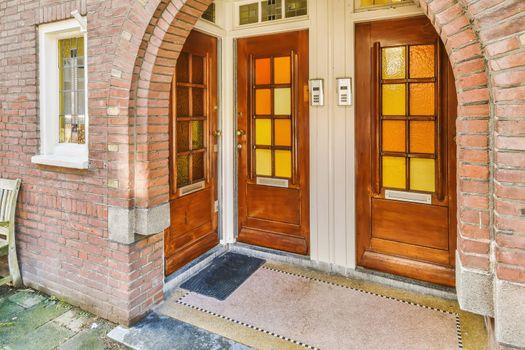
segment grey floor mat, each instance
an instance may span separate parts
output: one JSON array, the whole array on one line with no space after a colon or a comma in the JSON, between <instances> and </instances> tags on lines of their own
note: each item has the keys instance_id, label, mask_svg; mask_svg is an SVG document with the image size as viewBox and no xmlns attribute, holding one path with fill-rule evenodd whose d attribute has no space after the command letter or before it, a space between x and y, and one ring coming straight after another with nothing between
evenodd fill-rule
<instances>
[{"instance_id":1,"label":"grey floor mat","mask_svg":"<svg viewBox=\"0 0 525 350\"><path fill-rule=\"evenodd\" d=\"M181 285L181 288L220 300L224 300L232 293L261 266L265 263L265 260L234 253L227 253L214 259L210 265Z\"/></svg>"}]
</instances>

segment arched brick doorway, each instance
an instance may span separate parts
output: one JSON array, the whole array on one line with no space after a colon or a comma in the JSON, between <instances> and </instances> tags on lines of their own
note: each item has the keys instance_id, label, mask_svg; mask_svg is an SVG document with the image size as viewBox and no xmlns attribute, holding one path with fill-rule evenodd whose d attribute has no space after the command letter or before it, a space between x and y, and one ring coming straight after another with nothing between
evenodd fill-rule
<instances>
[{"instance_id":1,"label":"arched brick doorway","mask_svg":"<svg viewBox=\"0 0 525 350\"><path fill-rule=\"evenodd\" d=\"M525 241L522 237L525 220L517 204L509 204L508 200L519 200L524 176L523 163L509 158L511 153L525 149L522 126L511 122L525 114L522 103L525 98L523 67L525 63L523 2L519 0L415 0L430 19L444 42L453 67L458 95L457 145L458 149L458 271L458 297L463 308L485 315L498 316L498 287L493 297L493 275L505 282L525 283L525 275L515 254L516 249L520 255L525 249ZM119 120L109 132L109 137L115 139L126 150L121 158L110 163L109 176L128 185L113 190L114 205L126 208L152 208L168 202L168 143L166 130L168 125L170 81L180 49L194 24L211 0L166 1L152 0L134 3L122 25L122 34L116 56L113 63L108 115ZM512 337L501 341L512 343Z\"/></svg>"}]
</instances>

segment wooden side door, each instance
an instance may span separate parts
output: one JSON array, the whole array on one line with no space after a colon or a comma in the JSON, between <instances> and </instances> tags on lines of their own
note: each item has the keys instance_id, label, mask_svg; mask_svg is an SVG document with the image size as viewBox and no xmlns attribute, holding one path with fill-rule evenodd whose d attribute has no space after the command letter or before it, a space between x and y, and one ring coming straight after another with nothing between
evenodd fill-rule
<instances>
[{"instance_id":1,"label":"wooden side door","mask_svg":"<svg viewBox=\"0 0 525 350\"><path fill-rule=\"evenodd\" d=\"M357 250L358 265L443 285L454 286L454 255L456 247L456 165L455 126L457 103L452 70L445 50L434 28L426 17L358 24L356 28L356 139Z\"/></svg>"},{"instance_id":2,"label":"wooden side door","mask_svg":"<svg viewBox=\"0 0 525 350\"><path fill-rule=\"evenodd\" d=\"M176 70L173 78L171 96L170 141L170 189L171 227L165 231L165 273L168 275L213 247L219 243L217 228L218 219L215 204L217 197L217 185L216 181L217 169L216 155L217 141L215 137L217 124L217 39L193 30L187 40L177 61Z\"/></svg>"},{"instance_id":3,"label":"wooden side door","mask_svg":"<svg viewBox=\"0 0 525 350\"><path fill-rule=\"evenodd\" d=\"M298 31L281 34L240 39L237 43L238 63L237 67L238 183L238 240L247 243L302 254L309 254L309 181L308 177L309 161L308 141L309 137L308 88L308 31Z\"/></svg>"}]
</instances>

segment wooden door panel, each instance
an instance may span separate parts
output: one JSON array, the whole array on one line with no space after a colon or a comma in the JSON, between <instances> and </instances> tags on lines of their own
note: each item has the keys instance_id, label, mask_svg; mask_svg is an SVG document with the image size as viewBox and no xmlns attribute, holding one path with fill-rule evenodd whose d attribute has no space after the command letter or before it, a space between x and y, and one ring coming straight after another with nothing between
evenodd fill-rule
<instances>
[{"instance_id":1,"label":"wooden door panel","mask_svg":"<svg viewBox=\"0 0 525 350\"><path fill-rule=\"evenodd\" d=\"M372 237L385 239L410 244L426 247L448 250L448 208L439 206L430 206L422 204L398 202L381 199L372 199Z\"/></svg>"},{"instance_id":2,"label":"wooden door panel","mask_svg":"<svg viewBox=\"0 0 525 350\"><path fill-rule=\"evenodd\" d=\"M216 170L217 159L213 150L216 143L213 133L216 129L217 77L216 61L217 39L193 30L183 47L177 63L172 85L170 111L170 205L171 227L165 231L165 273L169 274L218 244L217 224L218 220L215 210L215 200L217 199Z\"/></svg>"},{"instance_id":3,"label":"wooden door panel","mask_svg":"<svg viewBox=\"0 0 525 350\"><path fill-rule=\"evenodd\" d=\"M356 203L357 255L358 265L444 285L454 286L454 256L456 247L455 134L455 123L457 104L453 75L447 55L430 21L424 17L356 24L356 122L355 127L356 143ZM422 52L424 46L433 48L433 69L427 69L427 74L418 75L412 71L412 52ZM427 196L428 204L394 201L387 196L387 190ZM433 86L432 98L435 102L435 108L423 108L431 105L429 98L417 108L416 103L418 97L416 87ZM388 66L386 55L397 50L406 60L395 66ZM432 127L434 131L426 131L426 136L416 135L425 127ZM392 142L395 135L403 142ZM415 147L426 141L426 148Z\"/></svg>"},{"instance_id":4,"label":"wooden door panel","mask_svg":"<svg viewBox=\"0 0 525 350\"><path fill-rule=\"evenodd\" d=\"M308 255L309 229L309 180L308 176L309 146L309 127L308 96L303 93L308 85L308 31L300 31L273 35L239 39L237 45L238 62L237 67L237 118L239 151L238 164L238 241Z\"/></svg>"}]
</instances>

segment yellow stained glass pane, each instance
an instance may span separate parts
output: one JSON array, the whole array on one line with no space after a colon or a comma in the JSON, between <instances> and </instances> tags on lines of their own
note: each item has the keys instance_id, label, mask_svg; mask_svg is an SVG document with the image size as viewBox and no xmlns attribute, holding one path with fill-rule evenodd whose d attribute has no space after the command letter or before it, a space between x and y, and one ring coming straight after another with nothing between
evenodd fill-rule
<instances>
[{"instance_id":1,"label":"yellow stained glass pane","mask_svg":"<svg viewBox=\"0 0 525 350\"><path fill-rule=\"evenodd\" d=\"M416 191L435 192L435 159L415 158L410 158L410 189Z\"/></svg>"},{"instance_id":2,"label":"yellow stained glass pane","mask_svg":"<svg viewBox=\"0 0 525 350\"><path fill-rule=\"evenodd\" d=\"M262 58L260 59L256 59L255 61L256 79L255 77L256 83L257 84L262 84L260 85L270 84L271 82L270 77L271 73L271 69L270 68L271 62L270 58Z\"/></svg>"},{"instance_id":3,"label":"yellow stained glass pane","mask_svg":"<svg viewBox=\"0 0 525 350\"><path fill-rule=\"evenodd\" d=\"M399 47L385 48L382 49L382 75L383 79L405 79L406 57L406 49L403 45L403 47Z\"/></svg>"},{"instance_id":4,"label":"yellow stained glass pane","mask_svg":"<svg viewBox=\"0 0 525 350\"><path fill-rule=\"evenodd\" d=\"M405 115L406 110L405 105L405 84L384 84L382 87L382 107L383 115Z\"/></svg>"},{"instance_id":5,"label":"yellow stained glass pane","mask_svg":"<svg viewBox=\"0 0 525 350\"><path fill-rule=\"evenodd\" d=\"M434 93L434 83L415 83L410 85L410 115L434 115L435 109L434 102L435 98Z\"/></svg>"},{"instance_id":6,"label":"yellow stained glass pane","mask_svg":"<svg viewBox=\"0 0 525 350\"><path fill-rule=\"evenodd\" d=\"M256 145L271 145L271 119L256 119L255 122Z\"/></svg>"},{"instance_id":7,"label":"yellow stained glass pane","mask_svg":"<svg viewBox=\"0 0 525 350\"><path fill-rule=\"evenodd\" d=\"M400 152L405 152L405 121L399 120L384 120L382 126L382 147L383 151Z\"/></svg>"},{"instance_id":8,"label":"yellow stained glass pane","mask_svg":"<svg viewBox=\"0 0 525 350\"><path fill-rule=\"evenodd\" d=\"M428 153L433 154L435 149L435 138L434 121L410 121L410 152L415 153Z\"/></svg>"},{"instance_id":9,"label":"yellow stained glass pane","mask_svg":"<svg viewBox=\"0 0 525 350\"><path fill-rule=\"evenodd\" d=\"M404 157L400 157L382 156L382 179L383 187L387 188L391 188L406 189L406 160Z\"/></svg>"},{"instance_id":10,"label":"yellow stained glass pane","mask_svg":"<svg viewBox=\"0 0 525 350\"><path fill-rule=\"evenodd\" d=\"M411 78L426 78L435 76L435 64L434 45L418 45L416 46L411 46L409 50L410 52L409 56L410 62L410 71L409 73Z\"/></svg>"},{"instance_id":11,"label":"yellow stained glass pane","mask_svg":"<svg viewBox=\"0 0 525 350\"><path fill-rule=\"evenodd\" d=\"M275 145L280 146L291 146L291 119L275 119L274 124L275 122Z\"/></svg>"},{"instance_id":12,"label":"yellow stained glass pane","mask_svg":"<svg viewBox=\"0 0 525 350\"><path fill-rule=\"evenodd\" d=\"M291 88L275 88L274 91L274 113L277 115L291 115Z\"/></svg>"},{"instance_id":13,"label":"yellow stained glass pane","mask_svg":"<svg viewBox=\"0 0 525 350\"><path fill-rule=\"evenodd\" d=\"M272 176L272 163L271 150L263 149L256 149L256 175L265 176Z\"/></svg>"},{"instance_id":14,"label":"yellow stained glass pane","mask_svg":"<svg viewBox=\"0 0 525 350\"><path fill-rule=\"evenodd\" d=\"M291 151L285 150L275 150L275 176L280 177L291 178L292 172L292 164Z\"/></svg>"},{"instance_id":15,"label":"yellow stained glass pane","mask_svg":"<svg viewBox=\"0 0 525 350\"><path fill-rule=\"evenodd\" d=\"M274 58L274 84L289 84L290 82L291 69L290 64L290 57L289 56L285 57L278 57Z\"/></svg>"},{"instance_id":16,"label":"yellow stained glass pane","mask_svg":"<svg viewBox=\"0 0 525 350\"><path fill-rule=\"evenodd\" d=\"M256 89L255 96L256 101L255 102L256 110L256 114L259 115L270 115L271 113L271 90L269 89Z\"/></svg>"}]
</instances>

